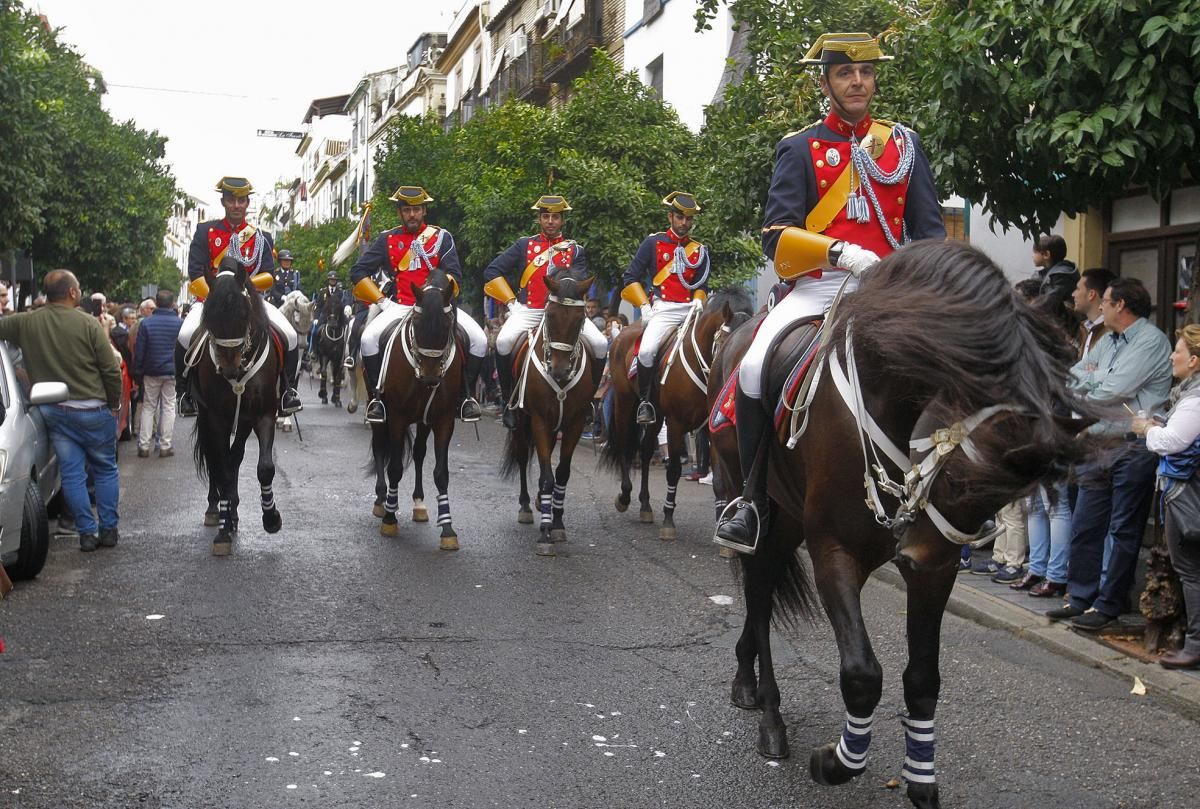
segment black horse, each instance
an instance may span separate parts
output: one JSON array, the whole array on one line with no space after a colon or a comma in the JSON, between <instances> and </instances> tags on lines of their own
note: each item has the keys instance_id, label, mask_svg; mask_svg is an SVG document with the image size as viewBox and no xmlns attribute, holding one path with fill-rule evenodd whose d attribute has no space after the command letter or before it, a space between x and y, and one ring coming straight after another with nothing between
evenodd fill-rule
<instances>
[{"instance_id":1,"label":"black horse","mask_svg":"<svg viewBox=\"0 0 1200 809\"><path fill-rule=\"evenodd\" d=\"M193 386L198 410L194 456L198 473L209 481L208 508L205 515L205 525L220 525L213 544L213 555L229 555L238 525L238 474L251 430L258 437L259 453L257 466L264 528L268 533L279 532L283 521L274 501L272 486L275 470L273 446L278 398L277 384L285 346L271 330L262 296L246 283L246 268L229 256L220 263L203 308L201 326L188 356L198 383Z\"/></svg>"},{"instance_id":2,"label":"black horse","mask_svg":"<svg viewBox=\"0 0 1200 809\"><path fill-rule=\"evenodd\" d=\"M811 751L810 775L821 784L841 784L864 773L875 709L881 698L882 674L863 621L859 595L871 571L892 560L907 583L908 664L904 672L906 759L903 772L911 802L926 809L940 805L934 771L934 715L940 687L939 656L941 618L955 580L961 545L985 538L987 522L995 512L1040 481L1059 479L1083 451L1076 435L1084 422L1057 415L1090 411L1066 389L1071 353L1050 321L1016 298L1002 272L981 252L962 244L922 242L898 251L867 273L859 290L840 305L818 362L811 403L796 416L811 421L803 432L793 429L789 409L769 446L770 519L755 556L741 556L747 614L738 646L731 700L739 707L761 710L758 749L767 758L789 755L770 647L770 622L777 606L786 618L812 613L815 590L833 626L841 657L840 683L846 714L840 740ZM738 493L742 486L734 430L717 428L712 435L716 495L720 501ZM710 386L710 404L719 406L724 383L752 340L760 315L735 332L719 355ZM793 332L770 353L767 390L778 390L791 365L781 361L804 336ZM796 550L805 543L814 568L811 580ZM863 506L864 484L871 506Z\"/></svg>"},{"instance_id":3,"label":"black horse","mask_svg":"<svg viewBox=\"0 0 1200 809\"><path fill-rule=\"evenodd\" d=\"M331 377L332 387L332 404L337 407L341 407L341 389L344 371L343 359L345 354L347 327L347 316L340 295L322 291L319 302L318 317L320 323L314 343L314 353L315 357L314 370L320 378L319 398L324 405L330 402L327 384Z\"/></svg>"}]
</instances>

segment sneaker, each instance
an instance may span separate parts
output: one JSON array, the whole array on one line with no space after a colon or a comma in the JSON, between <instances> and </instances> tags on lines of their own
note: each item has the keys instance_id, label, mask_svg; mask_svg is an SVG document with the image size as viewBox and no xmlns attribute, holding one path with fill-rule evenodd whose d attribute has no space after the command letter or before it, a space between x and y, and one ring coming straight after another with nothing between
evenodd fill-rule
<instances>
[{"instance_id":1,"label":"sneaker","mask_svg":"<svg viewBox=\"0 0 1200 809\"><path fill-rule=\"evenodd\" d=\"M1060 621L1073 619L1083 615L1085 611L1068 603L1057 609L1051 610L1045 613L1045 617L1053 621Z\"/></svg>"},{"instance_id":2,"label":"sneaker","mask_svg":"<svg viewBox=\"0 0 1200 809\"><path fill-rule=\"evenodd\" d=\"M159 451L159 457L163 458L174 457L174 450L170 447L165 448L161 448Z\"/></svg>"},{"instance_id":3,"label":"sneaker","mask_svg":"<svg viewBox=\"0 0 1200 809\"><path fill-rule=\"evenodd\" d=\"M594 432L590 431L585 431L581 433L580 440L594 440Z\"/></svg>"},{"instance_id":4,"label":"sneaker","mask_svg":"<svg viewBox=\"0 0 1200 809\"><path fill-rule=\"evenodd\" d=\"M119 532L117 527L107 529L101 529L98 540L98 544L103 547L114 547L118 544L119 538Z\"/></svg>"},{"instance_id":5,"label":"sneaker","mask_svg":"<svg viewBox=\"0 0 1200 809\"><path fill-rule=\"evenodd\" d=\"M82 534L79 536L80 550L82 552L92 552L96 550L98 539L96 534Z\"/></svg>"},{"instance_id":6,"label":"sneaker","mask_svg":"<svg viewBox=\"0 0 1200 809\"><path fill-rule=\"evenodd\" d=\"M991 559L980 560L973 563L970 570L971 574L976 575L993 576L1000 572L1001 567L999 563Z\"/></svg>"},{"instance_id":7,"label":"sneaker","mask_svg":"<svg viewBox=\"0 0 1200 809\"><path fill-rule=\"evenodd\" d=\"M990 578L992 582L1006 584L1011 584L1019 582L1023 579L1024 575L1021 568L1013 565L1006 565Z\"/></svg>"},{"instance_id":8,"label":"sneaker","mask_svg":"<svg viewBox=\"0 0 1200 809\"><path fill-rule=\"evenodd\" d=\"M1062 597L1066 595L1066 584L1054 582L1049 580L1044 580L1036 584L1029 590L1029 595L1036 598L1057 597Z\"/></svg>"},{"instance_id":9,"label":"sneaker","mask_svg":"<svg viewBox=\"0 0 1200 809\"><path fill-rule=\"evenodd\" d=\"M137 451L137 457L142 458L148 458L150 455L150 450L147 448L139 448Z\"/></svg>"},{"instance_id":10,"label":"sneaker","mask_svg":"<svg viewBox=\"0 0 1200 809\"><path fill-rule=\"evenodd\" d=\"M697 482L703 485L713 486L713 474L711 471L704 476L700 478Z\"/></svg>"},{"instance_id":11,"label":"sneaker","mask_svg":"<svg viewBox=\"0 0 1200 809\"><path fill-rule=\"evenodd\" d=\"M1070 625L1074 628L1086 631L1097 631L1117 621L1116 617L1106 615L1093 608L1087 610L1082 614L1072 620Z\"/></svg>"},{"instance_id":12,"label":"sneaker","mask_svg":"<svg viewBox=\"0 0 1200 809\"><path fill-rule=\"evenodd\" d=\"M970 572L972 568L972 563L970 558L960 558L957 569L957 572L961 573L966 572Z\"/></svg>"}]
</instances>

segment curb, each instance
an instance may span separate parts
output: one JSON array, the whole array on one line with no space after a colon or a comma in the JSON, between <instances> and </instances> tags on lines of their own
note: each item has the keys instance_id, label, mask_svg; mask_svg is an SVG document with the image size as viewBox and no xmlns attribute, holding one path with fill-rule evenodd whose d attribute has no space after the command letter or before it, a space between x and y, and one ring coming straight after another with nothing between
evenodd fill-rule
<instances>
[{"instance_id":1,"label":"curb","mask_svg":"<svg viewBox=\"0 0 1200 809\"><path fill-rule=\"evenodd\" d=\"M1032 611L1018 607L963 583L960 578L951 593L946 611L972 622L1007 632L1081 664L1102 670L1130 684L1136 675L1146 687L1147 694L1189 718L1200 720L1200 679L1153 664L1147 664L1116 651ZM872 578L905 591L906 585L899 571L888 565L873 571Z\"/></svg>"}]
</instances>

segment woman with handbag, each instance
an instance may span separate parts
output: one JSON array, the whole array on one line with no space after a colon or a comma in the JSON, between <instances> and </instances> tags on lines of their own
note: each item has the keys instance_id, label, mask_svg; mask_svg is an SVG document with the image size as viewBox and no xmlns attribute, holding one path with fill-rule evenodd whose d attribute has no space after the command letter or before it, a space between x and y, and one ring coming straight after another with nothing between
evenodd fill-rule
<instances>
[{"instance_id":1,"label":"woman with handbag","mask_svg":"<svg viewBox=\"0 0 1200 809\"><path fill-rule=\"evenodd\" d=\"M1145 435L1147 448L1160 456L1158 473L1165 515L1165 534L1172 563L1180 579L1187 616L1185 640L1182 649L1163 656L1158 663L1168 669L1200 669L1200 475L1196 474L1200 464L1200 372L1200 325L1192 324L1177 331L1177 342L1170 358L1173 374L1180 383L1172 390L1170 415L1168 420L1139 418L1134 420L1133 431Z\"/></svg>"}]
</instances>

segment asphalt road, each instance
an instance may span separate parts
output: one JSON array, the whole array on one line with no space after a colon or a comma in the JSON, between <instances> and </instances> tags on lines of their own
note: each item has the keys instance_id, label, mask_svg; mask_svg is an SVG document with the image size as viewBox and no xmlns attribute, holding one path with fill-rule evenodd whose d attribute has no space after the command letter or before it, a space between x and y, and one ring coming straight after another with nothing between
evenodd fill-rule
<instances>
[{"instance_id":1,"label":"asphalt road","mask_svg":"<svg viewBox=\"0 0 1200 809\"><path fill-rule=\"evenodd\" d=\"M818 787L807 776L808 749L836 739L842 715L833 636L824 622L776 638L776 657L794 757L769 763L754 752L757 715L733 708L727 697L743 600L728 563L711 546L711 489L683 481L677 543L659 542L655 529L613 509L616 482L597 470L590 447L581 449L567 495L568 548L555 559L534 556L535 527L516 524L516 484L497 477L502 429L488 419L476 430L460 425L452 455L451 500L462 550L440 552L435 527L402 521L398 539L380 537L364 473L369 435L359 420L306 398L303 444L294 433L278 436L276 490L285 528L273 537L260 529L252 451L243 472L242 530L231 558L212 558L203 494L187 452L189 423L181 423L178 456L138 460L130 444L122 445L122 539L118 548L85 555L67 538L55 539L45 573L0 602L0 634L9 648L0 657L0 807L289 807L907 807L903 792L885 787L902 766L903 593L871 581L864 606L886 677L867 774L846 787ZM1200 789L1200 727L1103 672L1077 665L1010 635L946 616L937 764L945 807L1195 807ZM656 509L665 487L655 466Z\"/></svg>"}]
</instances>

